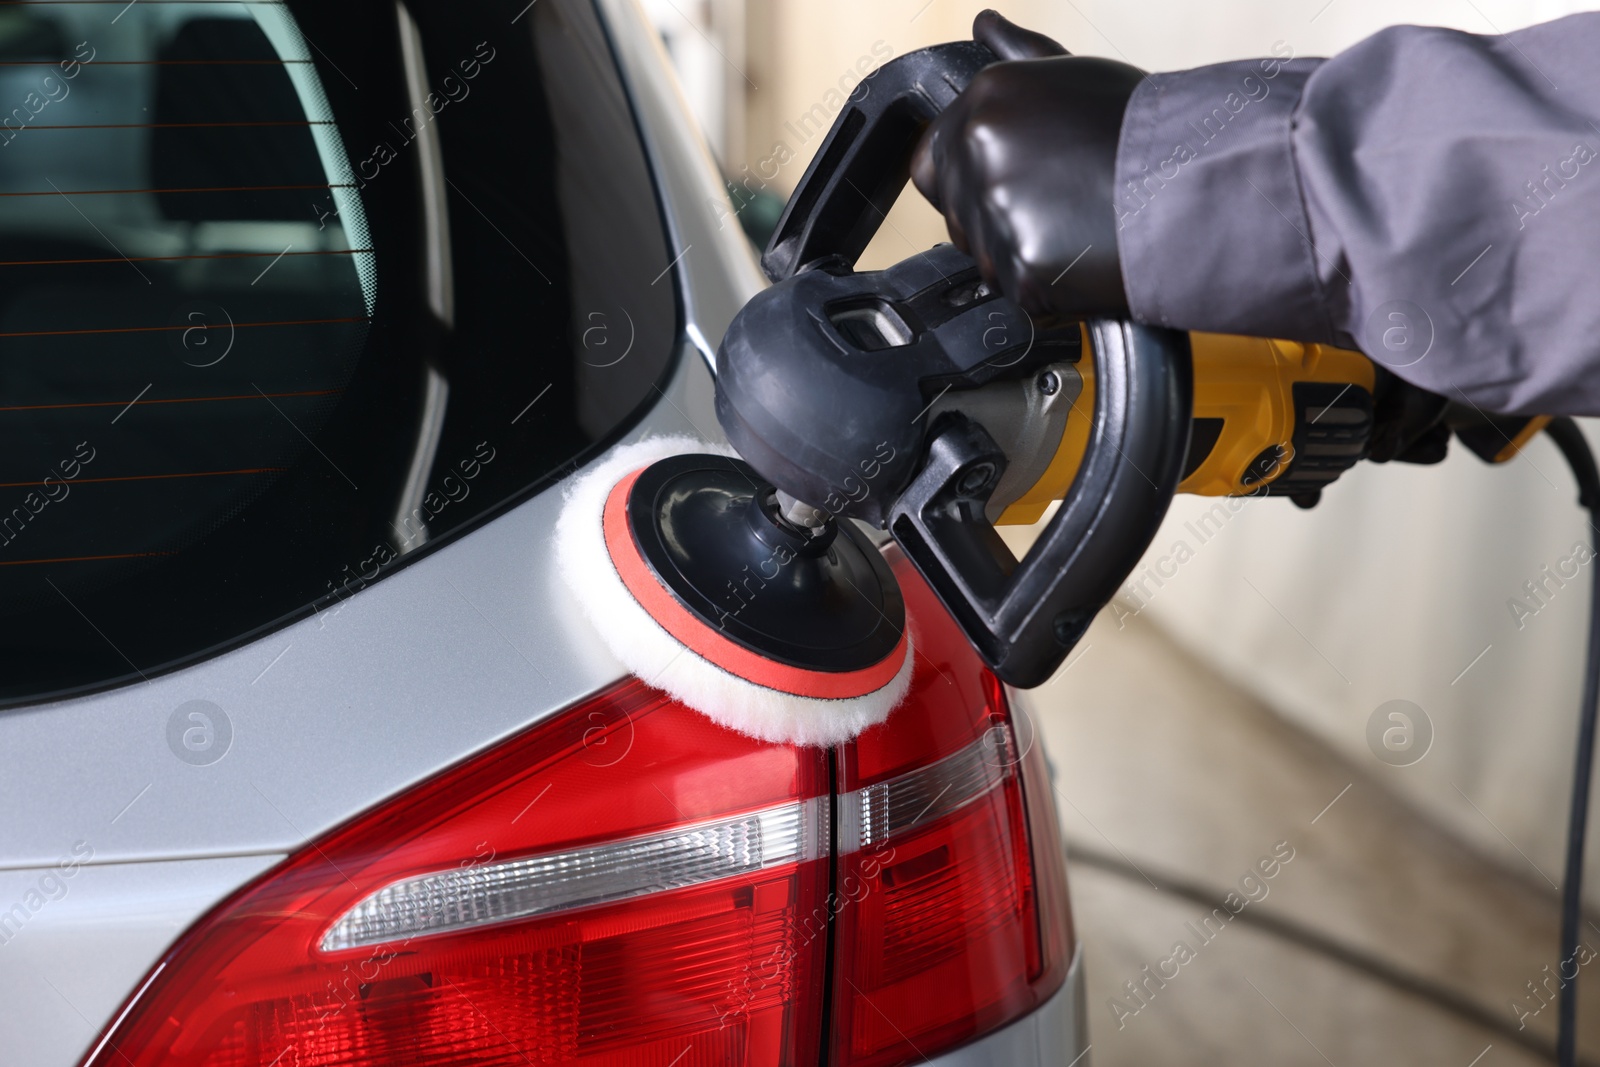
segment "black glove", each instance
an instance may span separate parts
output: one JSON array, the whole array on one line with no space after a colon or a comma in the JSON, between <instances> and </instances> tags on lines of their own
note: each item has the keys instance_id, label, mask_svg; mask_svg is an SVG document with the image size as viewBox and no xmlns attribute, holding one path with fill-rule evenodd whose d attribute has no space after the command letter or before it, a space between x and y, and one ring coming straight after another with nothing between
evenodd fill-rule
<instances>
[{"instance_id":1,"label":"black glove","mask_svg":"<svg viewBox=\"0 0 1600 1067\"><path fill-rule=\"evenodd\" d=\"M1145 74L1131 65L1101 58L1070 56L1059 44L1039 34L1019 28L990 9L976 17L973 36L1003 60L979 72L967 89L929 126L915 154L911 173L917 189L944 214L953 243L975 259L984 278L1034 315L1127 317L1128 310L1118 252L1113 186L1117 147L1126 104Z\"/></svg>"},{"instance_id":2,"label":"black glove","mask_svg":"<svg viewBox=\"0 0 1600 1067\"><path fill-rule=\"evenodd\" d=\"M1445 423L1450 402L1444 397L1411 385L1379 366L1376 370L1374 425L1367 458L1378 463L1393 461L1417 464L1437 464L1446 457L1452 427Z\"/></svg>"}]
</instances>

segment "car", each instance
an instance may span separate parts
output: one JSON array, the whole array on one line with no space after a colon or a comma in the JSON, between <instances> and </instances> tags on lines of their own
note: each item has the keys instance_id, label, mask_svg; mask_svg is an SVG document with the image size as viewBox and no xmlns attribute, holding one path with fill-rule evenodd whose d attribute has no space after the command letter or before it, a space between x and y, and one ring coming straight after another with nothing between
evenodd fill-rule
<instances>
[{"instance_id":1,"label":"car","mask_svg":"<svg viewBox=\"0 0 1600 1067\"><path fill-rule=\"evenodd\" d=\"M566 481L617 445L664 433L720 439L713 408L715 344L736 310L763 282L650 28L627 0L346 1L282 3L36 3L0 15L0 627L0 1005L0 1048L7 1067L583 1063L587 1064L1087 1064L1081 953L1072 925L1048 768L1023 705L988 674L932 594L894 552L920 660L911 696L886 724L835 750L764 744L729 732L622 671L555 572L550 544Z\"/></svg>"}]
</instances>

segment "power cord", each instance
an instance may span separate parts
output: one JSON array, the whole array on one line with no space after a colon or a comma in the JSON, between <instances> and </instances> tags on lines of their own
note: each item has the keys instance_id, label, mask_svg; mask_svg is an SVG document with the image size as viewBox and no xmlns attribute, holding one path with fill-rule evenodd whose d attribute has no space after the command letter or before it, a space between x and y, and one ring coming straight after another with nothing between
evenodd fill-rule
<instances>
[{"instance_id":1,"label":"power cord","mask_svg":"<svg viewBox=\"0 0 1600 1067\"><path fill-rule=\"evenodd\" d=\"M1600 703L1600 560L1593 567L1589 628L1568 833L1565 875L1562 888L1560 946L1561 955L1558 970L1564 983L1559 993L1559 1020L1557 1054L1559 1067L1573 1067L1577 1059L1577 952L1582 915L1582 881L1587 818L1594 760L1597 714ZM1591 531L1600 532L1600 471L1584 435L1572 418L1553 418L1545 429L1565 457L1579 487L1579 504L1588 512ZM1568 980L1564 971L1571 960L1574 975Z\"/></svg>"}]
</instances>

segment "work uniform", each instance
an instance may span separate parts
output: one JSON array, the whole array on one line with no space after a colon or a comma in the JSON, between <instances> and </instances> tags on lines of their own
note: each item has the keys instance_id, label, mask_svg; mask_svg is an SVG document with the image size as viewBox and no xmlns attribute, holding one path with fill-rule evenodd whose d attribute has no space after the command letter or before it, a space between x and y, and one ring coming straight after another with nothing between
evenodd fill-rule
<instances>
[{"instance_id":1,"label":"work uniform","mask_svg":"<svg viewBox=\"0 0 1600 1067\"><path fill-rule=\"evenodd\" d=\"M1129 101L1117 152L1115 198L1123 278L1135 319L1201 330L1316 341L1359 348L1413 384L1490 411L1600 415L1600 62L1600 14L1580 14L1501 36L1479 36L1440 28L1392 27L1329 59L1299 58L1283 43L1266 59L1226 63L1146 78Z\"/></svg>"}]
</instances>

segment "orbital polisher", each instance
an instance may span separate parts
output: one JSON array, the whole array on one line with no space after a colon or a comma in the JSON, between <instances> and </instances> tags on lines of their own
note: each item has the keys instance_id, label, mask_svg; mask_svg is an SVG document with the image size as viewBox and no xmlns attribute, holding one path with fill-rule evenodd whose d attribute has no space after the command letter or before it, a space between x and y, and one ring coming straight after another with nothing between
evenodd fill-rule
<instances>
[{"instance_id":1,"label":"orbital polisher","mask_svg":"<svg viewBox=\"0 0 1600 1067\"><path fill-rule=\"evenodd\" d=\"M1174 331L1119 321L1039 322L983 281L973 260L943 244L881 271L854 271L855 263L908 181L910 160L924 128L996 56L978 42L956 42L902 55L868 76L850 97L790 200L761 262L773 285L752 298L731 323L717 354L716 412L734 452L679 438L623 447L575 484L557 534L562 570L617 656L635 673L727 726L771 741L835 744L884 719L909 687L913 650L896 581L865 525L888 533L947 608L993 673L1014 687L1034 687L1050 677L1149 547L1174 493L1282 495L1310 507L1329 483L1363 458L1391 459L1376 407L1398 382L1361 353L1312 344ZM1506 461L1546 420L1514 419L1464 425L1437 396L1405 391L1410 438L1440 459L1452 429L1484 458ZM995 525L1037 522L1055 500L1061 504L1021 561L1005 547Z\"/></svg>"}]
</instances>

